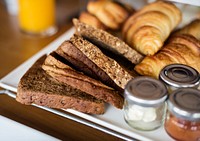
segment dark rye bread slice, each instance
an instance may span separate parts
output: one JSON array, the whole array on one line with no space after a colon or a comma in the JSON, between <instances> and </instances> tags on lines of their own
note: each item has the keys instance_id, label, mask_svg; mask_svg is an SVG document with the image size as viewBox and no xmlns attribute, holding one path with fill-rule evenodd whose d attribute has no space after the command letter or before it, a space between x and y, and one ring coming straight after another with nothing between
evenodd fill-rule
<instances>
[{"instance_id":1,"label":"dark rye bread slice","mask_svg":"<svg viewBox=\"0 0 200 141\"><path fill-rule=\"evenodd\" d=\"M17 95L16 100L21 103L24 104L28 105L34 103L38 105L45 106L53 108L72 109L77 110L81 112L93 114L103 114L105 109L103 100L98 100L94 97L88 94L70 86L65 84L63 84L54 79L45 72L41 67L43 63L46 58L46 56L44 56L37 60L34 64L24 75L20 80L17 91Z\"/></svg>"},{"instance_id":2,"label":"dark rye bread slice","mask_svg":"<svg viewBox=\"0 0 200 141\"><path fill-rule=\"evenodd\" d=\"M63 58L54 52L47 56L47 57L42 67L47 73L57 80L61 82L69 85L76 88L93 96L98 99L102 100L120 109L122 109L124 100L122 96L116 91L114 89L107 86L101 83L101 82L87 76L82 73L77 71L68 65L71 65Z\"/></svg>"},{"instance_id":3,"label":"dark rye bread slice","mask_svg":"<svg viewBox=\"0 0 200 141\"><path fill-rule=\"evenodd\" d=\"M77 19L73 19L73 22L76 29L76 33L86 39L92 43L96 45L100 48L103 48L108 50L122 57L122 58L124 57L131 62L131 63L136 64L140 63L144 56L132 48L128 46L125 42L120 39L101 29L98 29L94 27L81 22Z\"/></svg>"},{"instance_id":4,"label":"dark rye bread slice","mask_svg":"<svg viewBox=\"0 0 200 141\"><path fill-rule=\"evenodd\" d=\"M89 59L95 64L109 76L115 83L116 84L123 89L125 89L124 88L128 81L134 77L130 74L113 59L110 58L104 54L103 53L98 47L88 41L84 39L81 36L75 35L70 38L71 43L77 48Z\"/></svg>"},{"instance_id":5,"label":"dark rye bread slice","mask_svg":"<svg viewBox=\"0 0 200 141\"><path fill-rule=\"evenodd\" d=\"M109 75L100 68L91 60L84 54L74 45L69 41L64 41L57 49L55 52L67 60L73 65L76 70L80 71L89 76L95 79L99 80L105 84L105 85L109 86L122 93L123 91L123 89L116 84L110 77Z\"/></svg>"}]
</instances>

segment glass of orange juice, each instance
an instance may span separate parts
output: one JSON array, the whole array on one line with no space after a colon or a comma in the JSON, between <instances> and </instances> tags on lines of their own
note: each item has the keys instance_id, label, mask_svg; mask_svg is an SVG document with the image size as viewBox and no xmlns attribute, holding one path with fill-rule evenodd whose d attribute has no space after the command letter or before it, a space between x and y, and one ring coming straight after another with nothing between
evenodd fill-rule
<instances>
[{"instance_id":1,"label":"glass of orange juice","mask_svg":"<svg viewBox=\"0 0 200 141\"><path fill-rule=\"evenodd\" d=\"M26 33L36 35L48 36L54 34L57 30L55 18L55 0L18 0L19 6L19 25L21 30Z\"/></svg>"}]
</instances>

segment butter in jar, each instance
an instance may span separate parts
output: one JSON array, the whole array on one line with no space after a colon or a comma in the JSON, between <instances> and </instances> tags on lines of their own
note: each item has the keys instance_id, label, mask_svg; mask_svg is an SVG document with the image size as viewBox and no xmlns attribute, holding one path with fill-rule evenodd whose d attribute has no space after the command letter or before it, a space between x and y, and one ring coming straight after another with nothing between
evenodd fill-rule
<instances>
[{"instance_id":1,"label":"butter in jar","mask_svg":"<svg viewBox=\"0 0 200 141\"><path fill-rule=\"evenodd\" d=\"M179 88L198 88L200 81L199 81L200 79L198 71L191 67L186 65L180 64L172 64L163 68L160 73L159 78L162 81L166 84L170 93L175 90Z\"/></svg>"},{"instance_id":2,"label":"butter in jar","mask_svg":"<svg viewBox=\"0 0 200 141\"><path fill-rule=\"evenodd\" d=\"M166 119L165 124L164 126L166 131L170 136L176 140L187 141L200 141L200 91L196 89L190 88L182 88L175 90L172 94L171 93L167 102L168 106L168 110Z\"/></svg>"},{"instance_id":3,"label":"butter in jar","mask_svg":"<svg viewBox=\"0 0 200 141\"><path fill-rule=\"evenodd\" d=\"M145 76L141 76L139 77L133 78L133 79L129 81L125 87L124 95L125 99L124 110L124 118L127 123L132 127L136 129L147 131L149 130L153 130L160 127L164 121L166 109L166 105L165 102L167 98L167 89L165 85L160 81L156 79L149 77Z\"/></svg>"}]
</instances>

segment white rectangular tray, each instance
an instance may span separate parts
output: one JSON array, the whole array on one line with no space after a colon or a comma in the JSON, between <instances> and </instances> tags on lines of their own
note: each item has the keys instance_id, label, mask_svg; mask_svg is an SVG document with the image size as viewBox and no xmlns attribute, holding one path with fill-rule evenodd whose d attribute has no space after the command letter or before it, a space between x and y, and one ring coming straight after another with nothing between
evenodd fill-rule
<instances>
[{"instance_id":1,"label":"white rectangular tray","mask_svg":"<svg viewBox=\"0 0 200 141\"><path fill-rule=\"evenodd\" d=\"M160 128L156 130L152 131L140 131L133 129L128 126L124 120L123 115L123 110L116 109L116 108L110 105L106 105L106 110L105 114L101 115L91 115L82 113L74 110L69 110L71 109L62 112L62 110L57 110L49 108L36 105L32 105L51 112L64 117L81 123L100 130L118 137L127 140L134 140L134 139L146 141L157 140L168 141L173 140L167 134L164 129L163 126ZM15 97L15 94L11 93L17 91L17 86L20 79L23 75L31 66L38 58L45 54L47 54L56 49L63 41L68 39L72 36L74 32L74 27L66 32L46 47L29 59L21 65L4 77L0 80L0 87L7 89L3 92L6 93L10 96Z\"/></svg>"}]
</instances>

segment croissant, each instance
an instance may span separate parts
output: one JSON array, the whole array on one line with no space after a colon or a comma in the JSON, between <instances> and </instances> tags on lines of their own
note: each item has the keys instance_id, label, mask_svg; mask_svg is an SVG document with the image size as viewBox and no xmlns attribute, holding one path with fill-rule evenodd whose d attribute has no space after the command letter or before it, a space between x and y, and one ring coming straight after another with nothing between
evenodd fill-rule
<instances>
[{"instance_id":1,"label":"croissant","mask_svg":"<svg viewBox=\"0 0 200 141\"><path fill-rule=\"evenodd\" d=\"M120 28L122 23L128 18L129 14L129 10L124 6L117 3L113 1L107 0L98 0L96 1L90 1L87 6L87 10L90 11L88 12L94 15L105 25L110 28L115 30Z\"/></svg>"},{"instance_id":2,"label":"croissant","mask_svg":"<svg viewBox=\"0 0 200 141\"><path fill-rule=\"evenodd\" d=\"M163 45L164 42L168 37L173 29L178 25L181 20L181 12L176 6L171 3L160 1L149 4L128 18L123 27L122 32L124 40L132 47L134 48L140 52L145 55L152 55L156 53Z\"/></svg>"},{"instance_id":3,"label":"croissant","mask_svg":"<svg viewBox=\"0 0 200 141\"><path fill-rule=\"evenodd\" d=\"M141 75L146 75L158 78L159 76L160 71L166 66L170 64L174 64L175 63L188 65L194 68L199 72L200 72L200 41L199 41L194 37L190 35L188 35L184 34L186 35L182 35L172 36L174 37L170 39L168 44L165 46L158 52L155 55L151 56L146 56L142 61L142 62L137 65L136 65L134 69Z\"/></svg>"},{"instance_id":4,"label":"croissant","mask_svg":"<svg viewBox=\"0 0 200 141\"><path fill-rule=\"evenodd\" d=\"M200 39L200 19L196 19L194 20L190 23L174 33L174 35L181 34L188 34L192 35L198 39L199 41Z\"/></svg>"},{"instance_id":5,"label":"croissant","mask_svg":"<svg viewBox=\"0 0 200 141\"><path fill-rule=\"evenodd\" d=\"M106 28L104 24L96 17L87 12L82 12L79 17L79 20L82 22L97 28L105 30Z\"/></svg>"}]
</instances>

